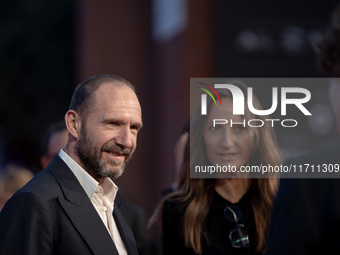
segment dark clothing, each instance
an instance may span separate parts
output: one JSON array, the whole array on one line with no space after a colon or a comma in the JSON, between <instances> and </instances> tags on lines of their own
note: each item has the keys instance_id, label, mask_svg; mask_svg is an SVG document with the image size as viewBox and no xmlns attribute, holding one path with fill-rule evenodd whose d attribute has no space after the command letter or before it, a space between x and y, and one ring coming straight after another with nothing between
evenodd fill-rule
<instances>
[{"instance_id":1,"label":"dark clothing","mask_svg":"<svg viewBox=\"0 0 340 255\"><path fill-rule=\"evenodd\" d=\"M276 200L274 210L272 226L270 234L268 250L267 255L284 255L282 254L299 255L340 254L340 236L339 232L340 226L340 179L282 179ZM337 141L317 149L303 156L289 160L289 163L298 164L340 164L340 142Z\"/></svg>"},{"instance_id":2,"label":"dark clothing","mask_svg":"<svg viewBox=\"0 0 340 255\"><path fill-rule=\"evenodd\" d=\"M55 157L46 169L42 171L26 185L21 189L9 200L0 214L0 254L13 255L55 255L59 254L66 255L109 255L118 254L114 243L110 235L92 203L76 178L72 172L59 156ZM120 210L121 202L115 201L114 217L123 241L126 247L128 254L138 254L132 232L125 220Z\"/></svg>"},{"instance_id":3,"label":"dark clothing","mask_svg":"<svg viewBox=\"0 0 340 255\"><path fill-rule=\"evenodd\" d=\"M145 216L144 212L141 208L134 204L129 202L124 199L122 199L122 205L120 206L120 210L127 222L130 226L133 232L135 239L139 255L148 255L152 254L152 249L151 244L147 237L146 224ZM116 201L121 198L118 192L116 199Z\"/></svg>"},{"instance_id":4,"label":"dark clothing","mask_svg":"<svg viewBox=\"0 0 340 255\"><path fill-rule=\"evenodd\" d=\"M230 254L231 255L236 254L240 255L251 254L256 254L255 249L257 242L256 228L254 222L254 216L248 191L239 202L234 204L241 208L243 216L243 224L248 233L250 242L250 248L236 248L232 247L229 238L229 233L236 228L236 223L232 223L227 221L224 216L224 210L227 205L233 204L223 198L216 192L214 192L211 206L205 221L204 227L206 231L209 242L203 241L203 254L208 255ZM178 255L182 254L191 255L196 253L190 248L185 248L183 234L181 223L187 205L182 205L171 202L167 202L164 207L163 212L163 255L174 254Z\"/></svg>"}]
</instances>

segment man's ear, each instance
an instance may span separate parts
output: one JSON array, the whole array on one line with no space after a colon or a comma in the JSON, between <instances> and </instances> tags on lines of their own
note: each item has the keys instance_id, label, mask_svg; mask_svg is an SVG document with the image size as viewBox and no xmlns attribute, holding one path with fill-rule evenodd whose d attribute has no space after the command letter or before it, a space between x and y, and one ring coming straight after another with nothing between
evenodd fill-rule
<instances>
[{"instance_id":1,"label":"man's ear","mask_svg":"<svg viewBox=\"0 0 340 255\"><path fill-rule=\"evenodd\" d=\"M77 139L80 137L81 125L81 119L77 112L76 112L73 110L69 110L65 115L65 123L68 130L70 134L71 135L75 138Z\"/></svg>"}]
</instances>

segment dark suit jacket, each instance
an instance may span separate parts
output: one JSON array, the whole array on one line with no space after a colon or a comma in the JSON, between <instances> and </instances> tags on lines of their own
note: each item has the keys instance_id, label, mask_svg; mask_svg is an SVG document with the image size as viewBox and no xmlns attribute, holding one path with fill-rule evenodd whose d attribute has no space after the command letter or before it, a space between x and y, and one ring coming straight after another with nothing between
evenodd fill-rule
<instances>
[{"instance_id":1,"label":"dark suit jacket","mask_svg":"<svg viewBox=\"0 0 340 255\"><path fill-rule=\"evenodd\" d=\"M334 178L332 179L282 179L280 185L279 191L276 199L267 255L284 255L282 254L299 255L340 254L340 178ZM303 156L290 159L288 163L301 164L340 164L340 142L337 141L319 148Z\"/></svg>"},{"instance_id":2,"label":"dark suit jacket","mask_svg":"<svg viewBox=\"0 0 340 255\"><path fill-rule=\"evenodd\" d=\"M21 189L9 200L0 214L0 254L13 255L43 255L56 254L85 255L89 254L102 255L118 255L115 245L106 228L93 205L78 181L72 172L59 156L56 156L47 168L41 172L26 185ZM120 203L115 203L114 214L115 220L128 253L133 255L138 254L134 238L131 230L125 221L120 211Z\"/></svg>"},{"instance_id":3,"label":"dark suit jacket","mask_svg":"<svg viewBox=\"0 0 340 255\"><path fill-rule=\"evenodd\" d=\"M153 253L150 241L147 236L146 221L145 215L143 209L138 206L128 201L122 197L118 193L114 202L117 203L117 199L121 203L120 210L124 216L127 222L130 226L134 235L136 243L137 248L139 255L149 255Z\"/></svg>"}]
</instances>

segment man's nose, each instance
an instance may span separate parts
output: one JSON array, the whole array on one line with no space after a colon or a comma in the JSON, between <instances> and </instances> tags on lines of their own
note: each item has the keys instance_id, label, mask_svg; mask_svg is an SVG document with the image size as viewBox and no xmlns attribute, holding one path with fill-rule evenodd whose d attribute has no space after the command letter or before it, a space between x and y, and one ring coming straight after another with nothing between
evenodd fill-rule
<instances>
[{"instance_id":1,"label":"man's nose","mask_svg":"<svg viewBox=\"0 0 340 255\"><path fill-rule=\"evenodd\" d=\"M116 136L115 140L116 144L117 144L125 148L131 148L132 146L133 145L131 132L129 127L121 127L121 128L118 135Z\"/></svg>"}]
</instances>

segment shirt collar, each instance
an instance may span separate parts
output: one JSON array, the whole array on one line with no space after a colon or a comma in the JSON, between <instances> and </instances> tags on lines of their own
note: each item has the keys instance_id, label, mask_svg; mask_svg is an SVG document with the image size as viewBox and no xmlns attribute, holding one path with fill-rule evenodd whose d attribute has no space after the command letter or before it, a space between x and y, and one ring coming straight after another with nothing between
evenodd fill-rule
<instances>
[{"instance_id":1,"label":"shirt collar","mask_svg":"<svg viewBox=\"0 0 340 255\"><path fill-rule=\"evenodd\" d=\"M118 187L115 184L110 178L106 177L101 185L98 185L96 191L94 192L102 194L102 195L109 200L107 200L113 207L113 202L115 199L116 195L118 191Z\"/></svg>"},{"instance_id":2,"label":"shirt collar","mask_svg":"<svg viewBox=\"0 0 340 255\"><path fill-rule=\"evenodd\" d=\"M96 189L100 191L103 195L107 197L112 201L114 201L118 191L118 187L117 186L110 178L106 177L103 182L102 186L100 186L98 182L89 174L65 152L61 149L59 153L59 157L66 163L78 180L80 184L86 192L86 193L90 200L96 191Z\"/></svg>"},{"instance_id":3,"label":"shirt collar","mask_svg":"<svg viewBox=\"0 0 340 255\"><path fill-rule=\"evenodd\" d=\"M66 153L61 149L59 153L59 157L64 161L76 177L86 193L89 198L90 199L91 199L99 183L89 174L77 163Z\"/></svg>"}]
</instances>

